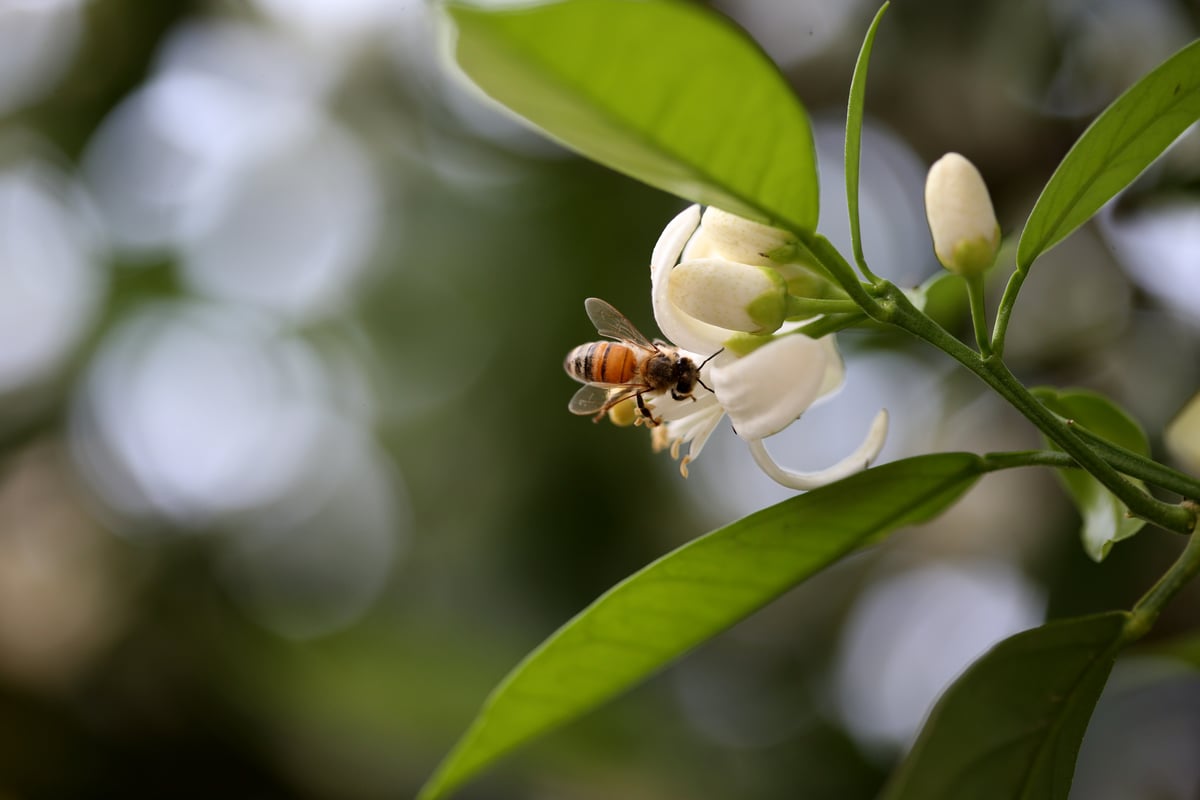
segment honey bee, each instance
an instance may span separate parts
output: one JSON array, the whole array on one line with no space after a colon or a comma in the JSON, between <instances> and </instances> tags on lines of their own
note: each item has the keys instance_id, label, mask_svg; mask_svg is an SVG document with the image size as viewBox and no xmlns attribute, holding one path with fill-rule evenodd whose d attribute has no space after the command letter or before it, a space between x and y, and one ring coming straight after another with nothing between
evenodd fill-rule
<instances>
[{"instance_id":1,"label":"honey bee","mask_svg":"<svg viewBox=\"0 0 1200 800\"><path fill-rule=\"evenodd\" d=\"M572 378L584 384L570 400L568 408L572 413L580 415L594 414L597 422L610 408L634 396L639 410L649 425L658 425L661 421L653 416L643 399L643 394L668 392L676 400L691 398L697 384L707 389L700 377L700 371L706 361L698 365L676 348L661 342L651 342L623 315L609 303L597 298L587 298L585 308L598 333L615 341L592 342L575 347L565 358L564 368Z\"/></svg>"}]
</instances>

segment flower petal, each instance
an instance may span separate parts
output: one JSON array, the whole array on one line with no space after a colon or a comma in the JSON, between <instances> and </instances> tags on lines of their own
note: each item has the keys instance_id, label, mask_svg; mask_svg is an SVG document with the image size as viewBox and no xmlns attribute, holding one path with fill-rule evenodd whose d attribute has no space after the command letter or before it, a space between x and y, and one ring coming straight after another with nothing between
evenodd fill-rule
<instances>
[{"instance_id":1,"label":"flower petal","mask_svg":"<svg viewBox=\"0 0 1200 800\"><path fill-rule=\"evenodd\" d=\"M676 216L665 228L654 248L651 261L652 301L655 318L660 331L669 341L682 348L704 354L710 354L720 349L724 340L730 335L729 331L694 319L678 311L668 297L669 275L676 265L684 246L698 227L700 216L700 207L694 204Z\"/></svg>"},{"instance_id":2,"label":"flower petal","mask_svg":"<svg viewBox=\"0 0 1200 800\"><path fill-rule=\"evenodd\" d=\"M808 409L826 387L831 367L830 348L821 340L814 340L801 334L783 336L743 357L712 365L710 371L713 390L729 415L737 433L744 439L761 439L781 431Z\"/></svg>"},{"instance_id":3,"label":"flower petal","mask_svg":"<svg viewBox=\"0 0 1200 800\"><path fill-rule=\"evenodd\" d=\"M714 394L698 387L693 395L677 401L667 393L652 395L648 394L644 396L644 402L651 410L656 418L666 421L672 421L690 416L694 413L715 405L719 405Z\"/></svg>"},{"instance_id":4,"label":"flower petal","mask_svg":"<svg viewBox=\"0 0 1200 800\"><path fill-rule=\"evenodd\" d=\"M651 271L655 270L656 266L663 263L672 268L678 260L684 246L692 236L698 226L700 218L700 205L693 204L676 215L665 227L654 247L651 258Z\"/></svg>"},{"instance_id":5,"label":"flower petal","mask_svg":"<svg viewBox=\"0 0 1200 800\"><path fill-rule=\"evenodd\" d=\"M865 439L854 452L829 468L814 472L797 472L785 469L776 463L767 451L761 439L753 439L747 442L752 455L758 465L772 479L784 486L803 491L814 489L840 480L867 468L879 454L886 439L889 417L886 409L881 409L873 421Z\"/></svg>"},{"instance_id":6,"label":"flower petal","mask_svg":"<svg viewBox=\"0 0 1200 800\"><path fill-rule=\"evenodd\" d=\"M693 419L694 421L689 425L688 436L691 440L687 457L688 462L699 456L705 444L724 416L724 411L717 406L698 413ZM681 469L685 468L687 464L681 464Z\"/></svg>"},{"instance_id":7,"label":"flower petal","mask_svg":"<svg viewBox=\"0 0 1200 800\"><path fill-rule=\"evenodd\" d=\"M826 367L821 386L818 391L818 402L825 400L840 389L845 379L845 367L833 335L828 335L818 340L826 348Z\"/></svg>"},{"instance_id":8,"label":"flower petal","mask_svg":"<svg viewBox=\"0 0 1200 800\"><path fill-rule=\"evenodd\" d=\"M787 285L776 271L768 267L754 266L717 258L684 260L669 275L668 297L676 309L692 317L729 330L762 334L776 331L783 322L787 307Z\"/></svg>"},{"instance_id":9,"label":"flower petal","mask_svg":"<svg viewBox=\"0 0 1200 800\"><path fill-rule=\"evenodd\" d=\"M725 414L723 409L710 392L695 402L674 400L668 396L657 398L653 408L655 414L666 421L652 430L652 443L656 451L669 449L672 457L680 460L680 472L686 478L688 474L688 464L697 457ZM680 447L685 444L689 445L687 453L680 458Z\"/></svg>"},{"instance_id":10,"label":"flower petal","mask_svg":"<svg viewBox=\"0 0 1200 800\"><path fill-rule=\"evenodd\" d=\"M700 223L700 229L692 239L684 253L684 260L714 256L741 263L762 266L775 264L768 254L778 251L795 243L795 237L788 232L746 219L709 205L704 211Z\"/></svg>"}]
</instances>

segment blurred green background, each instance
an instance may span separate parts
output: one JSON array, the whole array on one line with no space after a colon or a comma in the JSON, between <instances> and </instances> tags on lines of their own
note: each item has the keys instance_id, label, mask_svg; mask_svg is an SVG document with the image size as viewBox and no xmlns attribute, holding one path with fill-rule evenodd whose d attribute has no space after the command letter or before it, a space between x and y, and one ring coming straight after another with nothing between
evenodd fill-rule
<instances>
[{"instance_id":1,"label":"blurred green background","mask_svg":"<svg viewBox=\"0 0 1200 800\"><path fill-rule=\"evenodd\" d=\"M730 430L719 431L684 481L666 454L652 455L644 431L592 424L565 411L574 386L558 366L570 347L593 338L581 300L601 295L652 332L646 263L658 232L683 203L568 155L493 109L453 73L436 9L414 0L0 0L0 799L132 797L378 798L411 796L465 727L490 687L529 649L614 582L675 546L787 495L759 473ZM1079 548L1076 514L1046 472L991 475L944 518L831 569L618 702L525 751L461 793L462 798L871 798L944 683L993 641L1046 618L1129 605L1171 560L1179 538L1149 530L1094 565ZM1184 0L898 1L880 29L870 76L862 196L867 255L876 273L913 286L936 269L920 205L925 166L949 149L967 154L988 179L1005 233L1017 231L1047 176L1092 116L1137 78L1197 34L1200 6ZM1200 385L1200 139L1193 130L1101 216L1037 263L1009 333L1011 365L1026 382L1090 387L1110 394L1142 421L1161 456L1161 431ZM851 331L840 338L850 373L844 390L770 443L781 462L815 469L850 451L881 404L895 420L884 461L933 450L1037 447L1031 427L926 347L874 331ZM1175 666L1133 658L1120 664L1080 756L1078 798L1194 797L1200 782L1200 682ZM839 161L845 98L862 34L876 6L862 0L724 0L713 5L752 32L787 73L813 117L822 162L822 232L847 242ZM1193 590L1164 615L1157 636L1178 634L1200 621ZM949 306L943 318L963 333L961 308Z\"/></svg>"}]
</instances>

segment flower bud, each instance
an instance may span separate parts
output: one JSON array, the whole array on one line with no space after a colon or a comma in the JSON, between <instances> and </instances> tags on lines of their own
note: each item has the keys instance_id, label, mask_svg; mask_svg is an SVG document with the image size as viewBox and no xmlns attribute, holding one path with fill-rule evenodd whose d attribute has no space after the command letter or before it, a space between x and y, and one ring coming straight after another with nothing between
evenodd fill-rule
<instances>
[{"instance_id":1,"label":"flower bud","mask_svg":"<svg viewBox=\"0 0 1200 800\"><path fill-rule=\"evenodd\" d=\"M777 272L769 267L744 264L717 258L705 258L684 262L670 272L668 294L670 301L684 313L704 322L729 330L753 333L768 333L777 329L783 322L787 311L787 284Z\"/></svg>"},{"instance_id":2,"label":"flower bud","mask_svg":"<svg viewBox=\"0 0 1200 800\"><path fill-rule=\"evenodd\" d=\"M746 219L710 206L703 213L698 231L694 235L683 255L683 261L711 257L719 257L744 264L757 265L771 265L774 261L771 254L791 253L796 242L795 237L788 232Z\"/></svg>"},{"instance_id":3,"label":"flower bud","mask_svg":"<svg viewBox=\"0 0 1200 800\"><path fill-rule=\"evenodd\" d=\"M986 186L978 170L964 156L950 152L933 164L929 171L925 189L926 212L937 258L947 270L966 276L978 275L993 265L1000 240L1000 231Z\"/></svg>"}]
</instances>

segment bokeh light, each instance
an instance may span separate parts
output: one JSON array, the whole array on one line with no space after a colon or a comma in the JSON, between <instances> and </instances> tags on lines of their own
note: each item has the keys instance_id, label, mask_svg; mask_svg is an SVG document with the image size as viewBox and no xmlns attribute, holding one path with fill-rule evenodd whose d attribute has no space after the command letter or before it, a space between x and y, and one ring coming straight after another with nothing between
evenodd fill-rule
<instances>
[{"instance_id":1,"label":"bokeh light","mask_svg":"<svg viewBox=\"0 0 1200 800\"><path fill-rule=\"evenodd\" d=\"M1101 229L1132 278L1159 301L1193 325L1200 326L1200 299L1193 293L1179 291L1179 286L1193 278L1196 264L1200 262L1200 203L1175 201L1137 211L1122 217L1110 212L1101 217Z\"/></svg>"},{"instance_id":2,"label":"bokeh light","mask_svg":"<svg viewBox=\"0 0 1200 800\"><path fill-rule=\"evenodd\" d=\"M394 568L395 558L409 535L409 508L401 480L390 460L353 423L329 424L323 432L320 461L310 459L302 496L290 497L292 507L303 503L311 508L292 508L240 527L225 540L219 569L227 585L252 616L268 628L291 638L308 638L338 630L357 620L378 597Z\"/></svg>"},{"instance_id":3,"label":"bokeh light","mask_svg":"<svg viewBox=\"0 0 1200 800\"><path fill-rule=\"evenodd\" d=\"M684 478L640 429L618 430L569 415L562 354L591 336L581 299L603 296L654 336L645 265L661 228L684 203L576 157L482 96L452 63L452 32L440 5L422 0L262 0L210 4L82 0L0 0L0 743L0 793L6 797L241 796L355 800L413 795L501 677L535 644L627 574L704 532L793 495L763 476L726 422ZM463 797L692 798L872 798L940 690L991 642L1047 618L1129 606L1173 554L1179 539L1145 531L1097 566L1080 550L1073 508L1045 470L987 475L947 514L853 555L670 668L666 674L480 780ZM949 149L969 154L988 180L1007 242L987 289L993 305L1011 269L1016 236L1048 175L1096 110L1197 32L1196 10L1183 0L1053 0L892 4L876 39L867 96L859 196L865 252L875 272L909 288L938 272L922 210L926 166ZM1200 254L1200 137L1193 131L1091 223L1039 259L1012 322L1007 359L1022 381L1106 391L1139 418L1160 456L1168 424L1200 389L1200 310L1191 287ZM920 344L869 326L839 334L846 386L766 444L780 463L800 471L825 467L855 448L879 407L892 413L883 462L941 450L982 452L1040 447L1035 431L965 372ZM820 175L820 232L850 253L842 155L847 86L874 3L719 0L709 4L757 38L801 96L813 121ZM1193 685L1160 671L1128 673L1120 666L1079 762L1082 797L1113 797L1193 789ZM955 335L971 340L961 296L949 291L937 316ZM1195 627L1197 603L1180 602L1163 632Z\"/></svg>"},{"instance_id":4,"label":"bokeh light","mask_svg":"<svg viewBox=\"0 0 1200 800\"><path fill-rule=\"evenodd\" d=\"M75 446L82 466L109 504L132 516L164 517L186 527L205 527L223 519L272 508L291 496L301 503L312 498L303 482L307 465L326 451L325 429L337 415L318 356L300 340L286 336L269 318L231 308L198 304L181 307L164 305L147 308L124 322L101 345L78 402L75 418Z\"/></svg>"},{"instance_id":5,"label":"bokeh light","mask_svg":"<svg viewBox=\"0 0 1200 800\"><path fill-rule=\"evenodd\" d=\"M849 729L866 745L876 749L907 748L938 696L968 665L1002 639L1043 622L1045 601L1040 591L1014 568L1001 562L976 563L933 563L876 579L858 601L844 631L837 673L838 705Z\"/></svg>"},{"instance_id":6,"label":"bokeh light","mask_svg":"<svg viewBox=\"0 0 1200 800\"><path fill-rule=\"evenodd\" d=\"M1200 791L1200 766L1193 756L1200 744L1200 679L1186 665L1163 658L1137 658L1118 664L1098 704L1081 749L1070 797L1109 800L1134 797L1187 797ZM1119 772L1107 768L1114 761L1122 764Z\"/></svg>"},{"instance_id":7,"label":"bokeh light","mask_svg":"<svg viewBox=\"0 0 1200 800\"><path fill-rule=\"evenodd\" d=\"M54 87L68 69L84 32L84 12L87 0L6 0L0 7L0 115L37 100Z\"/></svg>"},{"instance_id":8,"label":"bokeh light","mask_svg":"<svg viewBox=\"0 0 1200 800\"><path fill-rule=\"evenodd\" d=\"M0 350L0 397L46 378L61 365L88 330L99 308L106 281L100 265L100 244L90 218L86 199L72 181L51 165L39 160L22 159L0 166L0 339L6 344Z\"/></svg>"}]
</instances>

